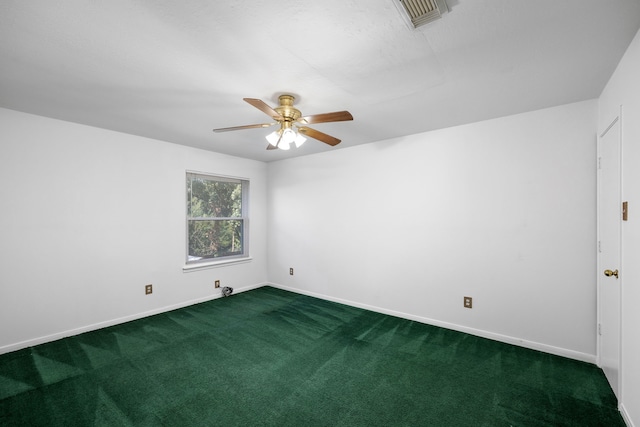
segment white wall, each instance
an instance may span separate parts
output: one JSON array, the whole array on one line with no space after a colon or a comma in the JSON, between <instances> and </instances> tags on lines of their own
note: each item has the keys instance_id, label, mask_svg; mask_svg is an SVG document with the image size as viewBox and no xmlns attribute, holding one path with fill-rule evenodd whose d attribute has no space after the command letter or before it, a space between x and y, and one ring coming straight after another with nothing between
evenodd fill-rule
<instances>
[{"instance_id":1,"label":"white wall","mask_svg":"<svg viewBox=\"0 0 640 427\"><path fill-rule=\"evenodd\" d=\"M0 291L0 353L13 350L73 333L220 296L220 290L212 288L215 279L238 290L266 283L266 164L162 142L7 110L0 109ZM184 273L185 231L185 173L186 169L247 178L251 179L251 252L254 260L249 263ZM154 293L145 297L144 286L153 283Z\"/></svg>"},{"instance_id":2,"label":"white wall","mask_svg":"<svg viewBox=\"0 0 640 427\"><path fill-rule=\"evenodd\" d=\"M598 130L603 131L608 123L614 118L622 105L623 199L629 202L629 217L627 222L623 222L622 233L622 257L621 275L622 297L622 375L621 410L630 426L640 426L640 340L637 335L640 325L640 311L635 303L640 300L640 167L640 93L640 31L635 37L599 99Z\"/></svg>"},{"instance_id":3,"label":"white wall","mask_svg":"<svg viewBox=\"0 0 640 427\"><path fill-rule=\"evenodd\" d=\"M596 205L596 101L594 100L503 118L269 164L269 280L277 286L527 346L588 361L595 361L596 289L595 271ZM463 296L473 296L474 309L463 309ZM290 277L288 267L295 267L295 275Z\"/></svg>"}]
</instances>

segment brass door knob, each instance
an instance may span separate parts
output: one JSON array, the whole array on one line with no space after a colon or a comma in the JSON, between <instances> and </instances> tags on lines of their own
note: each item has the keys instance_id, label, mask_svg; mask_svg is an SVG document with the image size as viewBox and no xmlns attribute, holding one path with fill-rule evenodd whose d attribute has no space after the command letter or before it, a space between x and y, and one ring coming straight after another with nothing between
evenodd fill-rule
<instances>
[{"instance_id":1,"label":"brass door knob","mask_svg":"<svg viewBox=\"0 0 640 427\"><path fill-rule=\"evenodd\" d=\"M615 276L616 280L618 278L619 274L618 270L617 269L613 271L608 269L604 271L604 275L608 277Z\"/></svg>"}]
</instances>

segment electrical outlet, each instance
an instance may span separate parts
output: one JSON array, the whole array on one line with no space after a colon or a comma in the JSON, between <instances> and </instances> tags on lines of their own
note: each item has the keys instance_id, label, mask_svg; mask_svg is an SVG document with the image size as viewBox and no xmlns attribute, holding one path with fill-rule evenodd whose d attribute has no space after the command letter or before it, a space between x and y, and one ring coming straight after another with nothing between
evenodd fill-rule
<instances>
[{"instance_id":1,"label":"electrical outlet","mask_svg":"<svg viewBox=\"0 0 640 427\"><path fill-rule=\"evenodd\" d=\"M220 286L220 280L215 280L214 284L215 288L219 288Z\"/></svg>"},{"instance_id":2,"label":"electrical outlet","mask_svg":"<svg viewBox=\"0 0 640 427\"><path fill-rule=\"evenodd\" d=\"M292 268L289 269L289 274L292 275L294 275L294 269Z\"/></svg>"},{"instance_id":3,"label":"electrical outlet","mask_svg":"<svg viewBox=\"0 0 640 427\"><path fill-rule=\"evenodd\" d=\"M469 297L465 296L464 299L464 307L467 308L471 309L472 307L472 297Z\"/></svg>"},{"instance_id":4,"label":"electrical outlet","mask_svg":"<svg viewBox=\"0 0 640 427\"><path fill-rule=\"evenodd\" d=\"M152 293L153 291L152 286L154 285L150 284L147 284L145 287L145 295L153 294Z\"/></svg>"}]
</instances>

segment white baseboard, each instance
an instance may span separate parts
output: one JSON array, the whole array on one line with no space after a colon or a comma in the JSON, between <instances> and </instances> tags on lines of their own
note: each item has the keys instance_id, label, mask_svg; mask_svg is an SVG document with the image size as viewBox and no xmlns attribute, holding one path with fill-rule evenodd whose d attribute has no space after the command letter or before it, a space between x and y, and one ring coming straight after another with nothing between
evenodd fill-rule
<instances>
[{"instance_id":1,"label":"white baseboard","mask_svg":"<svg viewBox=\"0 0 640 427\"><path fill-rule=\"evenodd\" d=\"M624 404L625 403L621 403L618 408L622 416L625 423L626 423L627 427L634 427L636 426L631 419L630 415L628 413Z\"/></svg>"},{"instance_id":2,"label":"white baseboard","mask_svg":"<svg viewBox=\"0 0 640 427\"><path fill-rule=\"evenodd\" d=\"M597 356L572 350L531 341L459 325L428 318L369 305L308 291L269 282L269 286L293 292L339 303L372 311L444 328L466 333L473 335L543 352L595 364Z\"/></svg>"},{"instance_id":3,"label":"white baseboard","mask_svg":"<svg viewBox=\"0 0 640 427\"><path fill-rule=\"evenodd\" d=\"M596 363L596 356L571 350L548 345L477 329L410 314L333 297L273 283L262 283L243 287L234 288L234 293L240 293L266 286L271 286L296 293L310 296L364 309L389 315L462 332L477 336L573 359L592 363ZM148 311L85 326L0 347L0 354L6 353L95 330L135 320L223 297L220 293Z\"/></svg>"},{"instance_id":4,"label":"white baseboard","mask_svg":"<svg viewBox=\"0 0 640 427\"><path fill-rule=\"evenodd\" d=\"M0 347L0 354L6 353L65 338L100 329L166 312L223 297L221 294L216 294L171 305L144 312L138 313L123 317L100 322L53 334L23 341L16 343ZM267 283L262 283L241 287L234 287L234 293L240 293L259 288L267 285Z\"/></svg>"}]
</instances>

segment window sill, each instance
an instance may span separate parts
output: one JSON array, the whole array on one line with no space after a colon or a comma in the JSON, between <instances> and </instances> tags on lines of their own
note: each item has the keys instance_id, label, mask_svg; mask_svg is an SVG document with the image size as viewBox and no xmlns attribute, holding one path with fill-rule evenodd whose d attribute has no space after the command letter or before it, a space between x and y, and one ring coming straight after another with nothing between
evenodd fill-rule
<instances>
[{"instance_id":1,"label":"window sill","mask_svg":"<svg viewBox=\"0 0 640 427\"><path fill-rule=\"evenodd\" d=\"M185 265L183 267L183 272L188 272L220 267L251 262L253 258L249 257L242 258L238 258L225 260L219 260L207 262L197 263Z\"/></svg>"}]
</instances>

